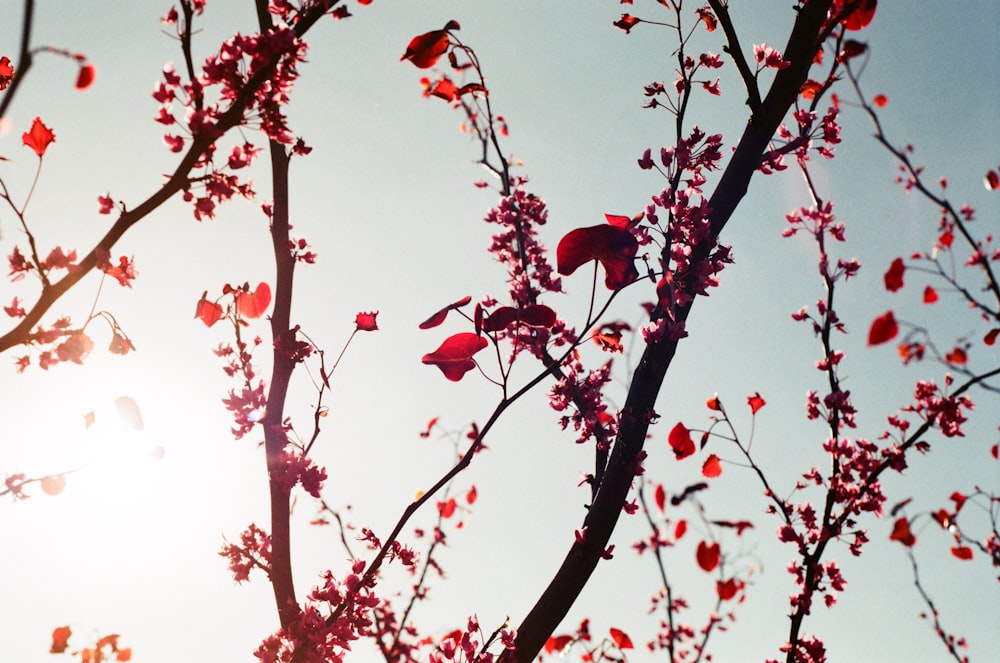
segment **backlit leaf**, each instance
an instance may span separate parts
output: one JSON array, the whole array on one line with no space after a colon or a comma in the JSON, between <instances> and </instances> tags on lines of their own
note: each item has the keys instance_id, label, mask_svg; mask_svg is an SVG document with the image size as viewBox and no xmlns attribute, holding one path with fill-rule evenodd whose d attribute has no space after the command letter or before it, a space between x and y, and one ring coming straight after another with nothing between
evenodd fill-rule
<instances>
[{"instance_id":1,"label":"backlit leaf","mask_svg":"<svg viewBox=\"0 0 1000 663\"><path fill-rule=\"evenodd\" d=\"M33 121L30 131L23 134L22 137L23 144L32 149L39 157L43 156L49 144L55 142L55 134L46 126L42 122L38 116Z\"/></svg>"},{"instance_id":2,"label":"backlit leaf","mask_svg":"<svg viewBox=\"0 0 1000 663\"><path fill-rule=\"evenodd\" d=\"M904 285L903 275L905 268L902 258L897 257L893 261L889 268L884 275L884 281L885 287L888 291L895 292L901 289Z\"/></svg>"},{"instance_id":3,"label":"backlit leaf","mask_svg":"<svg viewBox=\"0 0 1000 663\"><path fill-rule=\"evenodd\" d=\"M575 229L562 238L557 247L557 261L559 273L565 276L571 275L582 265L594 260L599 261L606 271L606 286L611 290L615 290L635 280L638 276L638 272L633 262L638 250L638 244L634 236L626 230L609 224L594 226Z\"/></svg>"},{"instance_id":4,"label":"backlit leaf","mask_svg":"<svg viewBox=\"0 0 1000 663\"><path fill-rule=\"evenodd\" d=\"M439 59L449 49L449 38L446 30L442 29L428 32L414 37L408 45L400 61L407 60L411 61L416 67L424 69L433 67Z\"/></svg>"},{"instance_id":5,"label":"backlit leaf","mask_svg":"<svg viewBox=\"0 0 1000 663\"><path fill-rule=\"evenodd\" d=\"M675 454L675 457L680 460L694 454L696 449L689 430L685 427L683 423L678 422L670 432L668 437L668 441Z\"/></svg>"},{"instance_id":6,"label":"backlit leaf","mask_svg":"<svg viewBox=\"0 0 1000 663\"><path fill-rule=\"evenodd\" d=\"M422 357L422 363L429 365L436 365L444 374L446 378L452 381L460 381L464 374L476 366L472 356L488 345L487 340L471 332L463 332L454 335L445 340L437 350Z\"/></svg>"},{"instance_id":7,"label":"backlit leaf","mask_svg":"<svg viewBox=\"0 0 1000 663\"><path fill-rule=\"evenodd\" d=\"M449 311L454 310L466 305L471 302L471 296L467 296L442 308L433 314L419 325L419 329L428 329L433 328L443 323L446 318Z\"/></svg>"},{"instance_id":8,"label":"backlit leaf","mask_svg":"<svg viewBox=\"0 0 1000 663\"><path fill-rule=\"evenodd\" d=\"M263 282L258 284L257 289L251 292L245 290L241 290L236 294L235 301L236 312L240 317L249 318L258 318L262 316L269 306L271 299L271 290L267 283Z\"/></svg>"},{"instance_id":9,"label":"backlit leaf","mask_svg":"<svg viewBox=\"0 0 1000 663\"><path fill-rule=\"evenodd\" d=\"M720 476L722 472L722 469L719 457L715 454L711 454L703 464L702 471L703 476L710 478L714 478Z\"/></svg>"},{"instance_id":10,"label":"backlit leaf","mask_svg":"<svg viewBox=\"0 0 1000 663\"><path fill-rule=\"evenodd\" d=\"M709 572L713 571L719 564L721 559L720 547L717 541L710 544L705 541L701 541L697 546L696 555L697 563L704 571Z\"/></svg>"},{"instance_id":11,"label":"backlit leaf","mask_svg":"<svg viewBox=\"0 0 1000 663\"><path fill-rule=\"evenodd\" d=\"M892 311L889 311L874 320L871 326L868 337L868 346L874 346L886 342L892 339L897 335L899 330L897 322Z\"/></svg>"},{"instance_id":12,"label":"backlit leaf","mask_svg":"<svg viewBox=\"0 0 1000 663\"><path fill-rule=\"evenodd\" d=\"M619 629L612 627L610 630L610 635L612 639L618 647L621 650L634 648L633 644L629 636L624 632Z\"/></svg>"}]
</instances>

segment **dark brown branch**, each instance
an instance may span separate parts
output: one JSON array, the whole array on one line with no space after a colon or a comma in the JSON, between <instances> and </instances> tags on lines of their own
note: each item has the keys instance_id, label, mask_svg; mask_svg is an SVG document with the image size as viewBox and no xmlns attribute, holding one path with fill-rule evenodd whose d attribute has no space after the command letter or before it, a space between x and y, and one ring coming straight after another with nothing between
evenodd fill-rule
<instances>
[{"instance_id":1,"label":"dark brown branch","mask_svg":"<svg viewBox=\"0 0 1000 663\"><path fill-rule=\"evenodd\" d=\"M676 351L676 341L648 344L634 374L627 399L621 415L621 424L604 480L584 521L586 539L573 544L555 576L517 630L515 660L525 663L534 660L547 639L563 619L589 579L607 545L629 491L639 463L651 415L664 378ZM817 39L823 27L832 0L812 1L800 9L783 55L792 64L777 74L759 112L752 117L710 201L712 238L717 238L747 191L749 183L774 133L795 100L811 66L817 47ZM690 304L677 312L677 321L686 321L691 309ZM708 243L696 249L707 254ZM663 312L658 310L653 314L662 318Z\"/></svg>"}]
</instances>

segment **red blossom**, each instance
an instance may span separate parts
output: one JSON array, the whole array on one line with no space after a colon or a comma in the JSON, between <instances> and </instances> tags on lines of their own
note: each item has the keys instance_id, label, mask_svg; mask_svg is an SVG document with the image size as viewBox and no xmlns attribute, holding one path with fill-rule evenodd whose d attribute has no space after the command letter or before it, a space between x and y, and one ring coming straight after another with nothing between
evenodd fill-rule
<instances>
[{"instance_id":1,"label":"red blossom","mask_svg":"<svg viewBox=\"0 0 1000 663\"><path fill-rule=\"evenodd\" d=\"M755 392L755 393L747 398L748 405L750 406L752 414L756 414L760 409L766 405L766 401L760 396L759 392Z\"/></svg>"},{"instance_id":2,"label":"red blossom","mask_svg":"<svg viewBox=\"0 0 1000 663\"><path fill-rule=\"evenodd\" d=\"M33 122L30 131L23 134L22 139L24 145L32 149L39 157L43 156L48 146L56 140L54 133L43 123L39 117L36 117Z\"/></svg>"}]
</instances>

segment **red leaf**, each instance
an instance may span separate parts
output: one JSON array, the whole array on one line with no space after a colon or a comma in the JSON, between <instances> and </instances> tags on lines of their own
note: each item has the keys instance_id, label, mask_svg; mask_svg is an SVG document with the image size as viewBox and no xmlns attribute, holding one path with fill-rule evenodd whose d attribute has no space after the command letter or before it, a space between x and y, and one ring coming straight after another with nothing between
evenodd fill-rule
<instances>
[{"instance_id":1,"label":"red leaf","mask_svg":"<svg viewBox=\"0 0 1000 663\"><path fill-rule=\"evenodd\" d=\"M698 564L705 572L711 572L719 565L721 557L719 544L716 542L709 544L705 541L702 541L697 545L696 556Z\"/></svg>"},{"instance_id":2,"label":"red leaf","mask_svg":"<svg viewBox=\"0 0 1000 663\"><path fill-rule=\"evenodd\" d=\"M665 490L662 484L657 484L656 488L654 492L654 497L655 503L658 508L663 513L665 509L666 495Z\"/></svg>"},{"instance_id":3,"label":"red leaf","mask_svg":"<svg viewBox=\"0 0 1000 663\"><path fill-rule=\"evenodd\" d=\"M639 19L626 13L627 14L622 14L621 18L613 23L613 26L625 31L627 34L630 33L631 28L642 21Z\"/></svg>"},{"instance_id":4,"label":"red leaf","mask_svg":"<svg viewBox=\"0 0 1000 663\"><path fill-rule=\"evenodd\" d=\"M573 641L573 635L562 635L560 636L552 636L548 638L544 646L546 653L560 652Z\"/></svg>"},{"instance_id":5,"label":"red leaf","mask_svg":"<svg viewBox=\"0 0 1000 663\"><path fill-rule=\"evenodd\" d=\"M419 325L419 329L429 329L441 325L446 318L449 311L454 310L466 305L471 302L471 296L467 296L439 310L433 314L427 319Z\"/></svg>"},{"instance_id":6,"label":"red leaf","mask_svg":"<svg viewBox=\"0 0 1000 663\"><path fill-rule=\"evenodd\" d=\"M56 627L52 633L52 643L50 649L50 653L56 654L65 652L68 646L68 640L72 633L70 626Z\"/></svg>"},{"instance_id":7,"label":"red leaf","mask_svg":"<svg viewBox=\"0 0 1000 663\"><path fill-rule=\"evenodd\" d=\"M677 459L680 460L689 456L695 453L695 445L691 437L690 431L679 421L670 432L668 437L668 441L674 452Z\"/></svg>"},{"instance_id":8,"label":"red leaf","mask_svg":"<svg viewBox=\"0 0 1000 663\"><path fill-rule=\"evenodd\" d=\"M968 360L968 356L964 349L957 346L945 355L945 360L951 364L960 365L966 364Z\"/></svg>"},{"instance_id":9,"label":"red leaf","mask_svg":"<svg viewBox=\"0 0 1000 663\"><path fill-rule=\"evenodd\" d=\"M377 323L378 310L373 312L361 312L357 313L355 321L356 325L356 330L361 331L376 331L379 329Z\"/></svg>"},{"instance_id":10,"label":"red leaf","mask_svg":"<svg viewBox=\"0 0 1000 663\"><path fill-rule=\"evenodd\" d=\"M994 444L990 450L991 456L995 459L1000 459L1000 444Z\"/></svg>"},{"instance_id":11,"label":"red leaf","mask_svg":"<svg viewBox=\"0 0 1000 663\"><path fill-rule=\"evenodd\" d=\"M721 475L722 471L720 460L716 454L711 454L703 464L702 471L703 476L710 478L714 478Z\"/></svg>"},{"instance_id":12,"label":"red leaf","mask_svg":"<svg viewBox=\"0 0 1000 663\"><path fill-rule=\"evenodd\" d=\"M853 10L843 21L845 29L851 31L857 31L866 27L872 21L877 5L877 0L861 0L856 9ZM839 13L850 0L837 0L834 4L834 12Z\"/></svg>"},{"instance_id":13,"label":"red leaf","mask_svg":"<svg viewBox=\"0 0 1000 663\"><path fill-rule=\"evenodd\" d=\"M985 177L984 184L988 190L997 190L1000 186L1000 176L998 176L997 171L991 170L987 172Z\"/></svg>"},{"instance_id":14,"label":"red leaf","mask_svg":"<svg viewBox=\"0 0 1000 663\"><path fill-rule=\"evenodd\" d=\"M931 304L936 303L939 299L938 294L934 288L928 285L925 288L923 295L923 304Z\"/></svg>"},{"instance_id":15,"label":"red leaf","mask_svg":"<svg viewBox=\"0 0 1000 663\"><path fill-rule=\"evenodd\" d=\"M989 346L991 346L995 344L997 338L1000 333L1000 328L996 328L988 332L984 338L984 343Z\"/></svg>"},{"instance_id":16,"label":"red leaf","mask_svg":"<svg viewBox=\"0 0 1000 663\"><path fill-rule=\"evenodd\" d=\"M432 87L428 91L429 95L438 97L447 101L453 101L458 95L458 88L449 78L445 77L434 83Z\"/></svg>"},{"instance_id":17,"label":"red leaf","mask_svg":"<svg viewBox=\"0 0 1000 663\"><path fill-rule=\"evenodd\" d=\"M75 84L76 89L85 89L92 84L96 77L96 68L90 64L82 65L79 71L77 80Z\"/></svg>"},{"instance_id":18,"label":"red leaf","mask_svg":"<svg viewBox=\"0 0 1000 663\"><path fill-rule=\"evenodd\" d=\"M890 540L896 540L908 547L912 547L917 540L910 530L908 520L904 517L899 517L894 523L893 531L890 536Z\"/></svg>"},{"instance_id":19,"label":"red leaf","mask_svg":"<svg viewBox=\"0 0 1000 663\"><path fill-rule=\"evenodd\" d=\"M23 144L32 149L39 157L43 156L49 144L55 142L55 136L53 132L43 124L39 117L36 117L33 122L30 131L23 134L22 137Z\"/></svg>"},{"instance_id":20,"label":"red leaf","mask_svg":"<svg viewBox=\"0 0 1000 663\"><path fill-rule=\"evenodd\" d=\"M557 247L557 261L559 273L568 277L582 265L592 260L598 260L606 270L606 286L611 290L615 290L635 280L638 276L638 272L633 262L638 250L638 244L634 236L626 230L607 224L575 229L562 238Z\"/></svg>"},{"instance_id":21,"label":"red leaf","mask_svg":"<svg viewBox=\"0 0 1000 663\"><path fill-rule=\"evenodd\" d=\"M629 636L619 629L612 627L610 630L610 634L612 639L618 647L621 650L634 648L633 644Z\"/></svg>"},{"instance_id":22,"label":"red leaf","mask_svg":"<svg viewBox=\"0 0 1000 663\"><path fill-rule=\"evenodd\" d=\"M267 283L261 281L258 285L256 290L251 292L243 289L238 291L235 297L235 308L238 316L246 318L258 318L263 315L271 301L271 290Z\"/></svg>"},{"instance_id":23,"label":"red leaf","mask_svg":"<svg viewBox=\"0 0 1000 663\"><path fill-rule=\"evenodd\" d=\"M717 594L721 600L728 600L733 598L737 593L741 584L735 579L732 578L725 581L717 581Z\"/></svg>"},{"instance_id":24,"label":"red leaf","mask_svg":"<svg viewBox=\"0 0 1000 663\"><path fill-rule=\"evenodd\" d=\"M439 502L437 505L442 518L450 518L455 512L457 504L455 498L449 498L447 502L443 503Z\"/></svg>"},{"instance_id":25,"label":"red leaf","mask_svg":"<svg viewBox=\"0 0 1000 663\"><path fill-rule=\"evenodd\" d=\"M884 280L885 288L892 292L896 292L904 286L903 276L905 268L902 258L897 257L892 263L890 267L884 275Z\"/></svg>"},{"instance_id":26,"label":"red leaf","mask_svg":"<svg viewBox=\"0 0 1000 663\"><path fill-rule=\"evenodd\" d=\"M681 539L685 534L687 530L687 525L686 520L681 519L675 527L674 536L675 541Z\"/></svg>"},{"instance_id":27,"label":"red leaf","mask_svg":"<svg viewBox=\"0 0 1000 663\"><path fill-rule=\"evenodd\" d=\"M886 342L894 338L899 333L898 325L891 310L874 320L871 326L868 337L868 346L874 346Z\"/></svg>"},{"instance_id":28,"label":"red leaf","mask_svg":"<svg viewBox=\"0 0 1000 663\"><path fill-rule=\"evenodd\" d=\"M606 214L604 215L608 224L623 229L628 229L632 223L632 219L630 217L619 215Z\"/></svg>"},{"instance_id":29,"label":"red leaf","mask_svg":"<svg viewBox=\"0 0 1000 663\"><path fill-rule=\"evenodd\" d=\"M822 88L822 84L809 78L801 87L799 92L804 99L808 100L812 100L815 96Z\"/></svg>"},{"instance_id":30,"label":"red leaf","mask_svg":"<svg viewBox=\"0 0 1000 663\"><path fill-rule=\"evenodd\" d=\"M465 499L467 504L473 504L476 500L478 496L476 486L472 485L466 494Z\"/></svg>"},{"instance_id":31,"label":"red leaf","mask_svg":"<svg viewBox=\"0 0 1000 663\"><path fill-rule=\"evenodd\" d=\"M446 378L452 381L460 381L464 374L476 366L472 356L488 345L487 340L471 332L463 332L454 335L445 340L437 350L422 357L422 363L430 365L436 365L444 374Z\"/></svg>"},{"instance_id":32,"label":"red leaf","mask_svg":"<svg viewBox=\"0 0 1000 663\"><path fill-rule=\"evenodd\" d=\"M873 99L873 104L877 107L883 107L887 105L888 101L888 97L883 94L877 94Z\"/></svg>"},{"instance_id":33,"label":"red leaf","mask_svg":"<svg viewBox=\"0 0 1000 663\"><path fill-rule=\"evenodd\" d=\"M969 560L973 558L973 552L971 548L967 546L957 546L950 549L952 554L957 558L961 560Z\"/></svg>"},{"instance_id":34,"label":"red leaf","mask_svg":"<svg viewBox=\"0 0 1000 663\"><path fill-rule=\"evenodd\" d=\"M195 318L201 319L206 326L210 327L223 317L223 309L218 303L207 300L207 290L197 304Z\"/></svg>"},{"instance_id":35,"label":"red leaf","mask_svg":"<svg viewBox=\"0 0 1000 663\"><path fill-rule=\"evenodd\" d=\"M760 409L766 405L766 401L760 396L759 392L755 392L755 393L747 398L747 401L751 409L751 414L756 414Z\"/></svg>"},{"instance_id":36,"label":"red leaf","mask_svg":"<svg viewBox=\"0 0 1000 663\"><path fill-rule=\"evenodd\" d=\"M414 37L408 45L400 61L409 60L417 67L423 69L433 67L439 59L449 49L449 38L446 30L442 29L428 32Z\"/></svg>"},{"instance_id":37,"label":"red leaf","mask_svg":"<svg viewBox=\"0 0 1000 663\"><path fill-rule=\"evenodd\" d=\"M518 309L507 306L501 307L488 316L482 323L482 331L495 332L504 329L516 322L531 327L550 327L556 322L556 314L552 309L544 305L534 304Z\"/></svg>"},{"instance_id":38,"label":"red leaf","mask_svg":"<svg viewBox=\"0 0 1000 663\"><path fill-rule=\"evenodd\" d=\"M721 402L717 394L712 397L706 400L706 404L709 409L716 411L722 411L722 407Z\"/></svg>"}]
</instances>

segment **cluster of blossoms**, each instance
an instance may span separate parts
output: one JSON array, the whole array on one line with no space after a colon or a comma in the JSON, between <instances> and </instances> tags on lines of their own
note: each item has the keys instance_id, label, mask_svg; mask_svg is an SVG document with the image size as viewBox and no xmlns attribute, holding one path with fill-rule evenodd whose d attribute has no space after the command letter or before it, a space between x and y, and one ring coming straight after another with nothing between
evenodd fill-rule
<instances>
[{"instance_id":1,"label":"cluster of blossoms","mask_svg":"<svg viewBox=\"0 0 1000 663\"><path fill-rule=\"evenodd\" d=\"M707 295L707 289L718 285L717 275L731 262L730 247L718 244L712 233L710 217L711 210L701 188L706 182L705 173L718 169L722 158L722 134L708 135L695 126L688 137L679 139L673 147L660 149L659 165L652 159L651 150L647 149L638 162L641 169L660 171L670 184L651 200L644 210L644 219L647 225L637 224L630 229L641 246L651 243L650 231L656 231L668 253L661 265L663 276L657 286L657 299L666 316L673 321L675 309L689 304L696 295ZM684 331L668 324L662 318L644 331L647 342L662 340L665 334L683 335ZM666 211L667 221L661 222L658 210Z\"/></svg>"},{"instance_id":2,"label":"cluster of blossoms","mask_svg":"<svg viewBox=\"0 0 1000 663\"><path fill-rule=\"evenodd\" d=\"M833 146L841 142L840 135L840 127L837 121L839 110L836 106L831 106L817 124L817 114L813 111L802 109L796 110L793 115L797 125L797 133L792 131L783 123L777 131L781 144L771 149L762 156L758 169L763 175L787 169L783 161L783 155L792 153L800 160L805 161L809 159L809 150L814 149L824 158L831 159L834 155ZM823 141L821 145L815 146L817 140Z\"/></svg>"},{"instance_id":3,"label":"cluster of blossoms","mask_svg":"<svg viewBox=\"0 0 1000 663\"><path fill-rule=\"evenodd\" d=\"M215 141L233 125L256 126L270 139L284 145L291 145L295 154L307 154L310 150L301 139L295 140L291 134L282 108L288 103L292 86L298 77L297 65L305 60L308 44L296 35L295 28L286 24L273 27L263 34L243 35L238 33L224 42L218 53L205 60L201 75L184 83L170 62L164 67L162 80L156 83L152 96L161 105L154 119L165 126L181 128L181 132L164 134L163 140L172 152L182 152L188 140L201 141L203 151L196 166L204 169L204 174L190 181L184 193L184 201L193 203L195 219L212 218L216 205L238 195L248 199L254 196L252 184L231 173L223 172L214 165ZM231 171L248 167L262 150L248 142L233 147L225 163ZM190 26L180 21L177 10L173 9L162 19L164 23L177 26L177 35L180 40L190 39ZM183 117L179 118L174 107L175 101L183 108ZM286 10L272 5L271 12L280 15ZM215 102L207 99L208 91L215 91ZM192 192L192 185L198 188L198 193ZM194 8L200 13L202 6Z\"/></svg>"},{"instance_id":4,"label":"cluster of blossoms","mask_svg":"<svg viewBox=\"0 0 1000 663\"><path fill-rule=\"evenodd\" d=\"M617 418L608 412L603 393L604 386L611 381L611 361L607 362L597 369L588 372L579 360L571 357L563 366L564 373L569 373L554 383L549 396L549 403L554 411L561 412L573 407L573 413L560 417L560 424L564 430L572 423L573 429L578 432L577 443L583 443L593 437L600 449L608 449L617 432Z\"/></svg>"},{"instance_id":5,"label":"cluster of blossoms","mask_svg":"<svg viewBox=\"0 0 1000 663\"><path fill-rule=\"evenodd\" d=\"M294 659L306 663L334 663L342 661L350 651L351 643L372 630L372 611L379 605L379 600L372 590L375 584L373 579L366 580L364 574L365 564L364 560L355 560L351 572L341 581L337 581L329 570L323 574L323 583L312 590L303 606L293 606L294 612L287 627L265 638L254 654L261 663L289 663Z\"/></svg>"},{"instance_id":6,"label":"cluster of blossoms","mask_svg":"<svg viewBox=\"0 0 1000 663\"><path fill-rule=\"evenodd\" d=\"M468 617L466 629L459 629L449 634L429 656L430 663L444 663L450 661L458 663L492 663L496 660L506 660L502 654L499 658L494 654L483 650L491 643L484 642L483 634L476 616ZM499 631L500 642L506 651L513 651L516 631L504 628Z\"/></svg>"},{"instance_id":7,"label":"cluster of blossoms","mask_svg":"<svg viewBox=\"0 0 1000 663\"><path fill-rule=\"evenodd\" d=\"M254 568L259 568L268 573L270 569L271 553L271 537L253 523L240 536L240 545L234 544L228 544L224 545L219 555L228 559L230 569L236 582L243 582L248 580L250 571Z\"/></svg>"}]
</instances>

